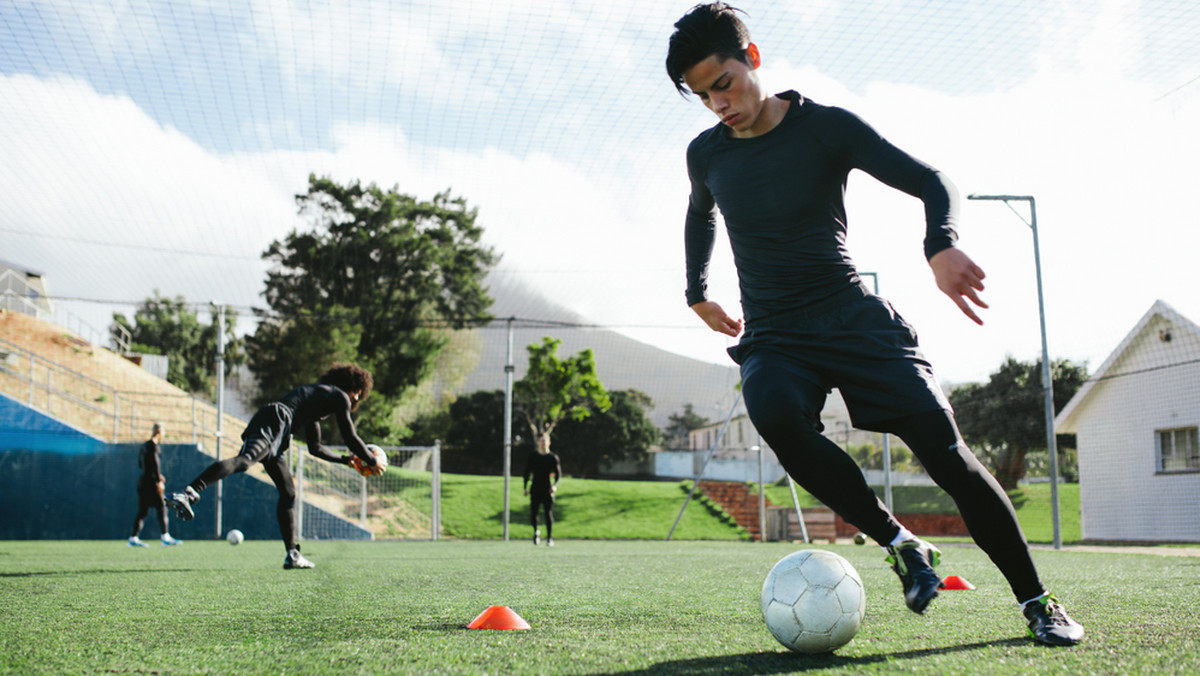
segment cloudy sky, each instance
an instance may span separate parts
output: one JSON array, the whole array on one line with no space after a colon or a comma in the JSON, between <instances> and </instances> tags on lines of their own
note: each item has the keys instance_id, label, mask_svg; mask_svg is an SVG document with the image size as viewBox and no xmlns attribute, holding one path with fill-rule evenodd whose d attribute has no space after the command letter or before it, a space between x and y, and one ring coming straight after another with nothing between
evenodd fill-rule
<instances>
[{"instance_id":1,"label":"cloudy sky","mask_svg":"<svg viewBox=\"0 0 1200 676\"><path fill-rule=\"evenodd\" d=\"M702 327L683 303L682 222L687 190L683 151L691 138L716 121L698 102L678 97L661 66L672 24L692 2L505 0L271 2L266 0L175 2L0 0L0 259L43 272L58 305L98 328L156 290L201 304L215 299L244 309L262 305L263 249L304 223L292 197L305 190L309 172L377 184L425 198L447 187L477 207L488 242L504 255L495 280L526 285L594 322L682 354L723 363L726 340ZM738 2L764 55L765 84L857 112L897 145L948 173L962 192L1036 196L1051 355L1097 366L1158 298L1200 322L1194 267L1200 242L1195 196L1200 134L1200 7L1190 1L754 1ZM954 382L983 379L1009 354L1025 360L1041 356L1032 239L1026 207L967 201L959 243L987 272L985 327L976 327L936 290L921 252L921 204L856 172L849 184L850 249L859 265L915 326L941 378ZM736 278L722 237L710 287L726 308L737 307Z\"/></svg>"}]
</instances>

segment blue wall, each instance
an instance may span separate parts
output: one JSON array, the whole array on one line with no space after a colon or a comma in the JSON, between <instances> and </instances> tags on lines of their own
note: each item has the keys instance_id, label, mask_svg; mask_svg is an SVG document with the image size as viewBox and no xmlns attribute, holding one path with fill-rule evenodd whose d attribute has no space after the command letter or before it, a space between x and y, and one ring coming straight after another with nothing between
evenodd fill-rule
<instances>
[{"instance_id":1,"label":"blue wall","mask_svg":"<svg viewBox=\"0 0 1200 676\"><path fill-rule=\"evenodd\" d=\"M0 394L0 539L123 539L129 536L137 509L136 483L140 473L137 456L141 443L108 444ZM271 483L238 473L223 480L223 530L238 528L250 539L279 539L279 530L276 515L277 492ZM162 444L162 470L169 491L180 490L214 460L193 444ZM327 539L371 539L371 534L348 521L307 504L304 537ZM216 537L216 489L211 487L196 506L196 519L185 523L169 511L171 535L184 540ZM156 538L160 533L155 512L150 512L141 531L144 539Z\"/></svg>"}]
</instances>

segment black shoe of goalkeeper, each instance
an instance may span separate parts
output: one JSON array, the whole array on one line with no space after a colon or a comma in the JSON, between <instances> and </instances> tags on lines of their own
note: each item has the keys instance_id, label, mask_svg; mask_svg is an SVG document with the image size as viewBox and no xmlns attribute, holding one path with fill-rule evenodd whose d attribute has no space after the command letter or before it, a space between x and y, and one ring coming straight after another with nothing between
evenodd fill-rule
<instances>
[{"instance_id":1,"label":"black shoe of goalkeeper","mask_svg":"<svg viewBox=\"0 0 1200 676\"><path fill-rule=\"evenodd\" d=\"M901 580L907 607L915 613L923 613L931 601L937 596L941 580L934 570L939 562L940 552L934 546L915 538L901 542L897 545L887 547L889 554L887 560Z\"/></svg>"},{"instance_id":2,"label":"black shoe of goalkeeper","mask_svg":"<svg viewBox=\"0 0 1200 676\"><path fill-rule=\"evenodd\" d=\"M1066 614L1063 608L1053 596L1047 595L1024 606L1023 612L1028 621L1028 632L1030 637L1043 644L1055 646L1070 646L1079 643L1084 635L1084 628Z\"/></svg>"},{"instance_id":3,"label":"black shoe of goalkeeper","mask_svg":"<svg viewBox=\"0 0 1200 676\"><path fill-rule=\"evenodd\" d=\"M167 506L173 509L182 520L189 521L193 519L194 515L188 495L182 492L178 492L167 496L164 501Z\"/></svg>"}]
</instances>

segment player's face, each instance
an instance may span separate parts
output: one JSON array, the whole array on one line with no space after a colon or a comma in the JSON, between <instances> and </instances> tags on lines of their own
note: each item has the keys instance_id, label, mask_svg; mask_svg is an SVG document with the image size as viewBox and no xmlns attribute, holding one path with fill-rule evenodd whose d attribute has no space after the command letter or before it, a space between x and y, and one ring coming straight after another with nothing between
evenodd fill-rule
<instances>
[{"instance_id":1,"label":"player's face","mask_svg":"<svg viewBox=\"0 0 1200 676\"><path fill-rule=\"evenodd\" d=\"M684 83L731 131L734 137L752 137L769 131L771 123L765 114L767 98L764 94L756 72L761 62L757 47L751 43L747 49L748 64L737 58L722 59L714 54L684 72Z\"/></svg>"}]
</instances>

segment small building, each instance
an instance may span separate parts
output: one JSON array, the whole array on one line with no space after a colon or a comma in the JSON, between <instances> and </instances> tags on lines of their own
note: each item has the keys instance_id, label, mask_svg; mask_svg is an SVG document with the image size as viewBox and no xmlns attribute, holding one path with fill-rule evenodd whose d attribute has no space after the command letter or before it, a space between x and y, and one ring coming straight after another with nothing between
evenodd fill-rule
<instances>
[{"instance_id":1,"label":"small building","mask_svg":"<svg viewBox=\"0 0 1200 676\"><path fill-rule=\"evenodd\" d=\"M53 315L53 308L48 297L43 274L12 262L0 260L0 309L23 313L44 320L50 320Z\"/></svg>"},{"instance_id":2,"label":"small building","mask_svg":"<svg viewBox=\"0 0 1200 676\"><path fill-rule=\"evenodd\" d=\"M1058 433L1077 435L1083 539L1100 541L1200 542L1200 414L1200 327L1160 300L1155 303L1055 419Z\"/></svg>"}]
</instances>

